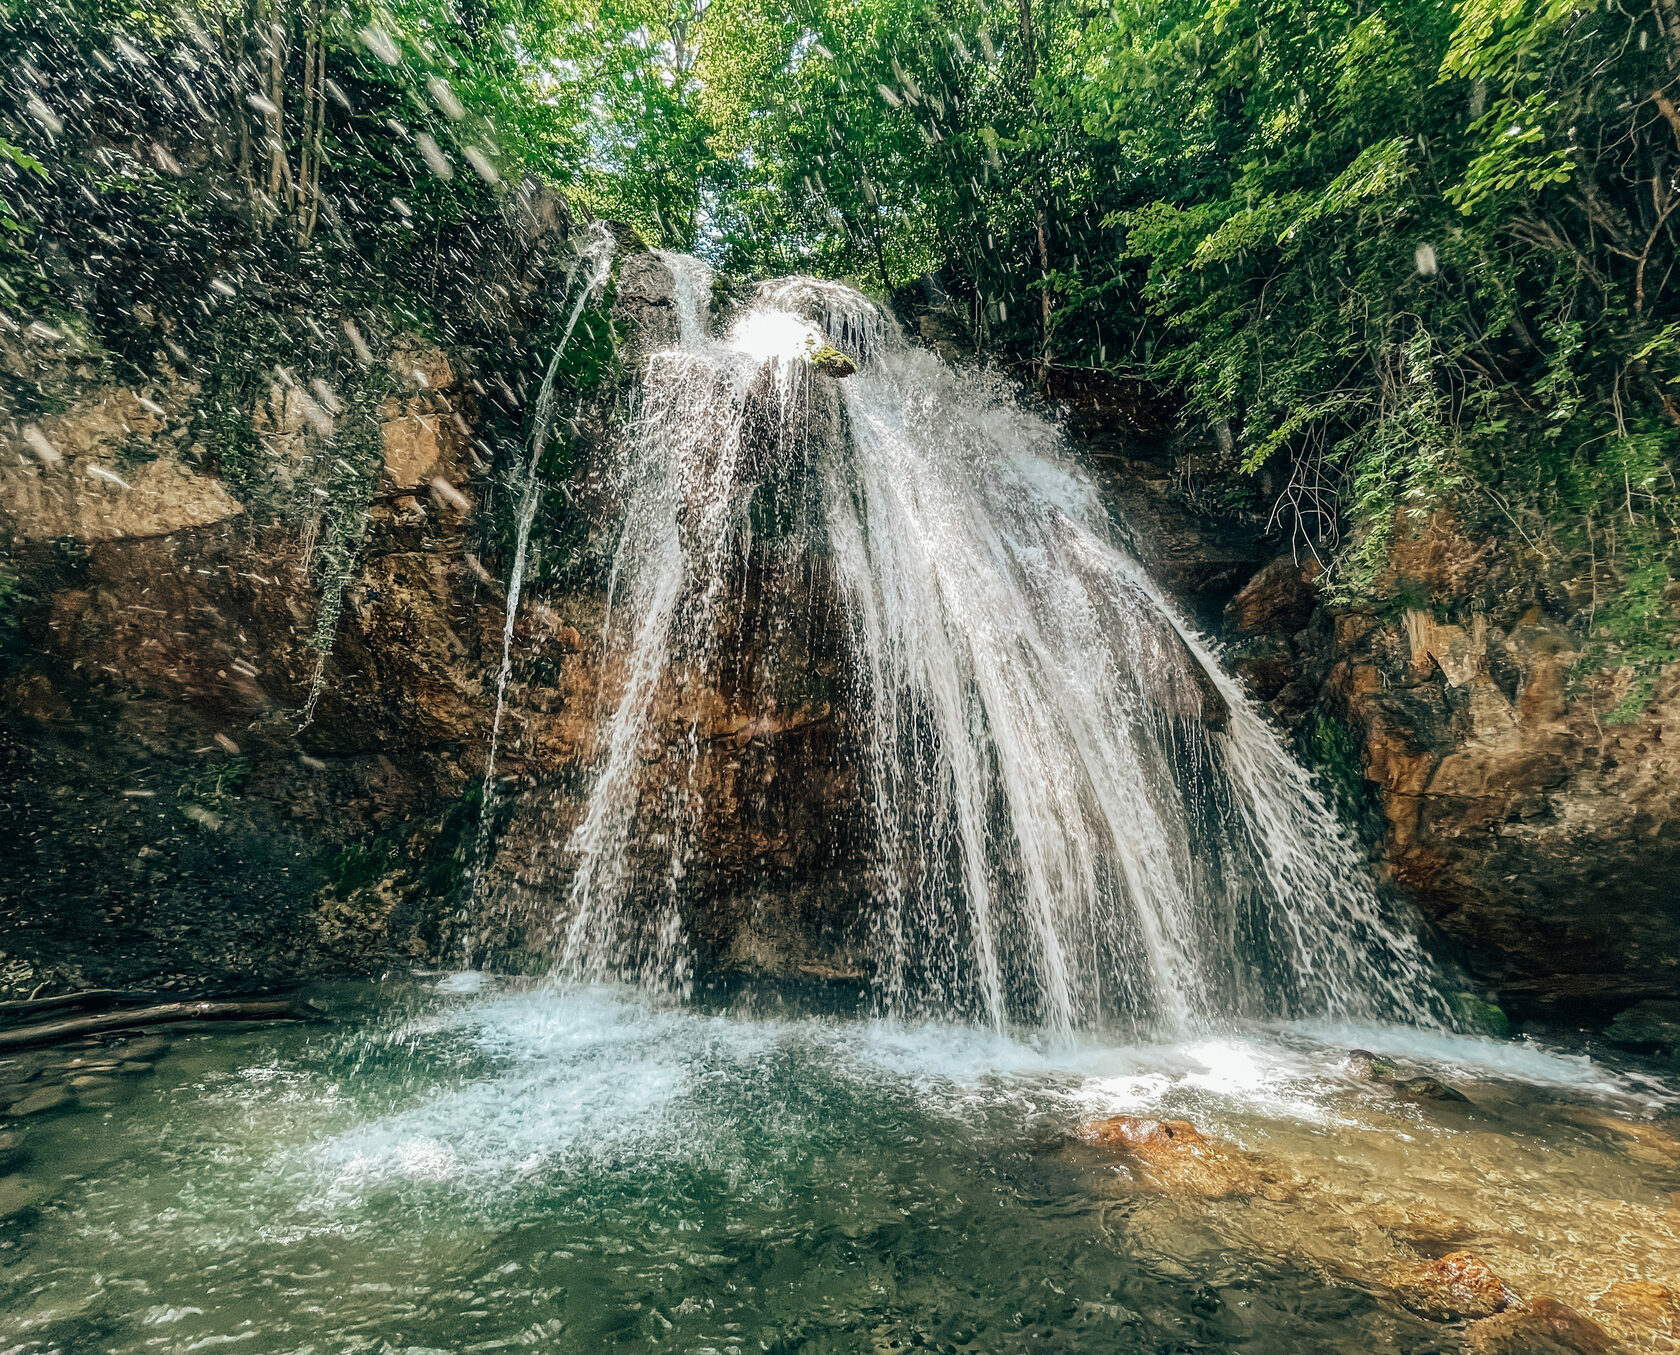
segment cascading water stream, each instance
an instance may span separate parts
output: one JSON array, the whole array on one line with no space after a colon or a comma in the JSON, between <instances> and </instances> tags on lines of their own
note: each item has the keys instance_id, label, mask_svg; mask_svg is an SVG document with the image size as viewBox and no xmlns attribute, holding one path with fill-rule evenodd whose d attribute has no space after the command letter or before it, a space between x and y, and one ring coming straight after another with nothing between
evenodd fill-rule
<instances>
[{"instance_id":1,"label":"cascading water stream","mask_svg":"<svg viewBox=\"0 0 1680 1355\"><path fill-rule=\"evenodd\" d=\"M542 495L540 464L553 430L556 379L562 358L589 298L607 277L617 242L606 222L590 222L578 244L578 260L568 272L565 286L569 292L576 285L573 302L548 364L533 407L533 422L528 455L520 473L515 549L506 590L506 607L492 721L481 788L479 829L472 875L472 891L475 896L481 887L488 850L496 763L513 660L513 639L528 557L530 533Z\"/></svg>"},{"instance_id":2,"label":"cascading water stream","mask_svg":"<svg viewBox=\"0 0 1680 1355\"><path fill-rule=\"evenodd\" d=\"M1001 384L909 346L874 302L841 285L799 277L766 284L721 340L706 325L711 272L696 260L667 255L681 314L681 341L650 357L621 470L624 522L612 574L605 644L619 677L598 771L579 822L556 848L573 873L556 929L557 973L581 978L629 975L681 987L689 969L681 905L696 816L697 714L688 721L689 781L652 821L643 776L658 690L704 690L724 604L755 550L751 503L768 485L800 502L782 550L829 562L843 607L874 860L872 949L878 990L888 1009L959 1012L998 1026L1019 1021L1061 1031L1120 1019L1138 1030L1193 1032L1233 1020L1309 1014L1443 1019L1431 968L1408 928L1387 917L1363 861L1311 779L1117 540L1093 484L1069 462L1056 428L1018 407ZM858 371L844 381L817 374L810 357L824 344L851 355ZM652 880L648 847L665 862Z\"/></svg>"},{"instance_id":3,"label":"cascading water stream","mask_svg":"<svg viewBox=\"0 0 1680 1355\"><path fill-rule=\"evenodd\" d=\"M657 687L675 658L679 602L688 601L685 634L699 645L684 661L698 673L706 669L715 611L742 526L736 479L746 383L761 366L744 352L714 342L706 326L712 272L705 264L685 256L660 255L673 277L680 346L652 355L629 440L632 455L623 470L625 521L609 584L605 632L623 653L623 693L606 721L606 758L567 850L578 859L558 961L563 971L597 978L629 967L649 980L682 982L687 974L676 901L684 871L681 817L672 824L664 893L651 936L630 925L622 907L630 884L626 864L639 804L640 747L648 732Z\"/></svg>"}]
</instances>

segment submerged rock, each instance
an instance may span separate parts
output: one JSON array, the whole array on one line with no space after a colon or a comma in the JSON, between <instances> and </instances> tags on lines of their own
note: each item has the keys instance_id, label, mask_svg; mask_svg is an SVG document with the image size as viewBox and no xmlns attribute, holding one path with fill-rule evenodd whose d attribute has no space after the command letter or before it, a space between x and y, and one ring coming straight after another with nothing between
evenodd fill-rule
<instances>
[{"instance_id":1,"label":"submerged rock","mask_svg":"<svg viewBox=\"0 0 1680 1355\"><path fill-rule=\"evenodd\" d=\"M1386 1201L1362 1201L1356 1206L1364 1219L1391 1239L1399 1241L1409 1247L1431 1249L1465 1241L1476 1234L1474 1227L1464 1219L1444 1214L1425 1208Z\"/></svg>"},{"instance_id":2,"label":"submerged rock","mask_svg":"<svg viewBox=\"0 0 1680 1355\"><path fill-rule=\"evenodd\" d=\"M1391 1085L1398 1092L1417 1099L1426 1099L1469 1104L1469 1098L1462 1093L1432 1077L1421 1076L1412 1078L1395 1080Z\"/></svg>"},{"instance_id":3,"label":"submerged rock","mask_svg":"<svg viewBox=\"0 0 1680 1355\"><path fill-rule=\"evenodd\" d=\"M70 1090L59 1084L50 1084L39 1088L10 1106L6 1113L13 1116L22 1117L57 1110L68 1106L73 1099Z\"/></svg>"},{"instance_id":4,"label":"submerged rock","mask_svg":"<svg viewBox=\"0 0 1680 1355\"><path fill-rule=\"evenodd\" d=\"M1392 1277L1389 1285L1400 1302L1413 1312L1434 1321L1451 1321L1466 1318L1487 1318L1504 1311L1516 1302L1516 1297L1501 1277L1470 1251L1456 1251L1429 1263L1411 1268Z\"/></svg>"},{"instance_id":5,"label":"submerged rock","mask_svg":"<svg viewBox=\"0 0 1680 1355\"><path fill-rule=\"evenodd\" d=\"M1082 1124L1078 1132L1084 1141L1123 1153L1144 1183L1157 1191L1215 1199L1260 1195L1270 1199L1285 1199L1297 1192L1298 1183L1289 1172L1246 1150L1209 1138L1189 1121L1154 1119L1140 1116L1118 1115Z\"/></svg>"},{"instance_id":6,"label":"submerged rock","mask_svg":"<svg viewBox=\"0 0 1680 1355\"><path fill-rule=\"evenodd\" d=\"M52 1197L52 1189L50 1184L24 1174L15 1173L0 1176L0 1221L34 1208Z\"/></svg>"},{"instance_id":7,"label":"submerged rock","mask_svg":"<svg viewBox=\"0 0 1680 1355\"><path fill-rule=\"evenodd\" d=\"M1611 1285L1600 1300L1602 1308L1624 1323L1672 1338L1680 1335L1680 1295L1666 1285L1649 1281L1620 1281Z\"/></svg>"},{"instance_id":8,"label":"submerged rock","mask_svg":"<svg viewBox=\"0 0 1680 1355\"><path fill-rule=\"evenodd\" d=\"M1400 1077L1393 1063L1369 1051L1355 1049L1347 1057L1344 1066L1351 1074L1359 1079L1386 1086L1397 1093L1412 1098L1469 1104L1469 1097L1431 1076L1424 1075L1407 1078Z\"/></svg>"},{"instance_id":9,"label":"submerged rock","mask_svg":"<svg viewBox=\"0 0 1680 1355\"><path fill-rule=\"evenodd\" d=\"M1612 1355L1623 1348L1598 1324L1557 1300L1542 1295L1520 1308L1513 1308L1472 1323L1467 1332L1466 1348L1470 1355Z\"/></svg>"},{"instance_id":10,"label":"submerged rock","mask_svg":"<svg viewBox=\"0 0 1680 1355\"><path fill-rule=\"evenodd\" d=\"M1601 1131L1630 1142L1647 1158L1680 1161L1680 1136L1662 1125L1643 1120L1631 1119L1589 1106L1564 1107L1562 1117L1589 1130Z\"/></svg>"}]
</instances>

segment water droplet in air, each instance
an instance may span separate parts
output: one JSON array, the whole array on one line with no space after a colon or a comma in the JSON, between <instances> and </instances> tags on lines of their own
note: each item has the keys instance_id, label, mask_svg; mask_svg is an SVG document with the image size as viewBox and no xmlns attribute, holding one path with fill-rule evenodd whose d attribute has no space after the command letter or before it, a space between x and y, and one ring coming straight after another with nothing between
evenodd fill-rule
<instances>
[{"instance_id":1,"label":"water droplet in air","mask_svg":"<svg viewBox=\"0 0 1680 1355\"><path fill-rule=\"evenodd\" d=\"M397 65L401 60L401 53L389 35L376 26L370 25L361 29L358 35L371 54L387 65Z\"/></svg>"},{"instance_id":2,"label":"water droplet in air","mask_svg":"<svg viewBox=\"0 0 1680 1355\"><path fill-rule=\"evenodd\" d=\"M452 179L454 175L454 167L433 137L426 133L419 133L415 138L415 143L431 172L439 178L446 180Z\"/></svg>"},{"instance_id":3,"label":"water droplet in air","mask_svg":"<svg viewBox=\"0 0 1680 1355\"><path fill-rule=\"evenodd\" d=\"M437 75L432 75L427 82L428 92L441 111L452 120L459 120L465 117L466 111L447 82Z\"/></svg>"},{"instance_id":4,"label":"water droplet in air","mask_svg":"<svg viewBox=\"0 0 1680 1355\"><path fill-rule=\"evenodd\" d=\"M485 183L494 185L500 182L500 177L483 151L473 146L468 146L463 149L464 157L472 168Z\"/></svg>"}]
</instances>

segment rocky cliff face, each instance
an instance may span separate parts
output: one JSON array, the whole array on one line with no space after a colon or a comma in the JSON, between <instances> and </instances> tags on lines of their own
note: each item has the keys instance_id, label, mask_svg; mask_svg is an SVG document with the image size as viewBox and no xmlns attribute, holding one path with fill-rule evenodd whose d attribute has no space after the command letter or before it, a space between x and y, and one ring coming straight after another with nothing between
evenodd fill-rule
<instances>
[{"instance_id":1,"label":"rocky cliff face","mask_svg":"<svg viewBox=\"0 0 1680 1355\"><path fill-rule=\"evenodd\" d=\"M1237 594L1224 616L1234 664L1255 691L1368 794L1380 817L1382 857L1393 877L1463 950L1473 970L1517 1004L1599 1011L1673 996L1680 988L1680 755L1673 743L1680 712L1680 670L1667 669L1633 719L1606 721L1630 680L1624 668L1581 673L1592 625L1592 563L1471 541L1447 512L1402 530L1389 575L1378 583L1388 603L1358 608L1321 607L1311 571L1284 557L1268 564Z\"/></svg>"},{"instance_id":2,"label":"rocky cliff face","mask_svg":"<svg viewBox=\"0 0 1680 1355\"><path fill-rule=\"evenodd\" d=\"M8 423L0 499L7 562L0 583L0 803L11 833L0 855L0 989L24 993L43 983L245 983L390 962L542 967L572 866L564 852L617 673L599 645L604 596L598 568L540 573L520 607L489 829L502 848L476 891L483 782L504 622L506 468L490 456L495 355L445 349L395 328L365 354L369 469L361 518L310 506L346 492L331 453L358 414L280 366L235 412L269 468L260 479L216 453L204 386L183 376L140 388L74 369L46 336L13 337L4 356L11 374L51 372L58 400ZM1680 945L1680 777L1669 737L1680 712L1680 673L1665 672L1635 720L1606 724L1622 678L1609 666L1584 675L1597 566L1477 543L1446 514L1402 530L1381 605L1327 606L1312 570L1269 554L1255 533L1199 513L1182 491L1185 452L1131 408L1075 390L1059 394L1141 557L1229 647L1230 663L1368 818L1382 866L1462 950L1470 969L1505 999L1610 1013L1674 994ZM764 580L751 578L721 651L737 658L707 689L662 691L646 762L646 820L656 826L679 782L703 804L687 925L714 968L838 978L858 974L857 927L868 885L833 603L819 569L798 623L760 603ZM576 410L574 495L587 537L614 517L612 466L628 367ZM670 277L655 257L633 251L619 264L613 316L625 362L675 336ZM689 781L691 728L701 753Z\"/></svg>"},{"instance_id":3,"label":"rocky cliff face","mask_svg":"<svg viewBox=\"0 0 1680 1355\"><path fill-rule=\"evenodd\" d=\"M302 715L320 658L312 644L323 594L309 558L320 520L254 512L234 494L205 447L190 448L196 388L177 382L139 392L95 384L25 430L21 443L34 454L0 469L0 519L9 537L2 802L13 832L0 862L5 931L0 976L12 989L71 978L110 981L278 978L317 963L343 941L315 904L332 885L335 855L362 837L437 811L465 780L449 749L474 737L476 679L464 676L494 619L464 559L464 517L441 495L423 504L409 493L424 479L465 484L465 441L450 417L466 393L444 354L413 344L391 348L394 393L378 412L381 464L359 571L336 603L344 611L321 704L307 730ZM298 393L277 380L246 415L286 475L315 438Z\"/></svg>"},{"instance_id":4,"label":"rocky cliff face","mask_svg":"<svg viewBox=\"0 0 1680 1355\"><path fill-rule=\"evenodd\" d=\"M482 392L499 377L487 355L446 351L400 331L372 357L386 393L372 405L377 463L348 571L333 579L322 570L332 514L288 511L285 496L310 494L312 469L339 446L326 396L280 371L240 413L266 453L269 475L239 496L197 434L202 391L184 380L136 390L62 377L60 411L13 427L16 455L0 471L0 526L7 539L0 801L12 831L0 859L0 987L15 993L65 983L237 984L389 962L459 964L469 943L477 961L540 968L569 872L564 850L613 683L612 660L599 650L603 581L589 567L527 589L518 617L492 813L499 850L480 908L469 907L480 844L480 800L505 620L505 553L487 505L506 490L482 456ZM851 793L821 595L797 627L759 607L751 580L725 651L739 657L711 690L662 692L648 764L686 778L690 727L703 749L691 789L707 803L691 928L714 963L731 968L846 974L850 887L841 883ZM629 361L674 323L669 277L651 255L628 255L613 316ZM579 496L598 527L614 514L608 474L624 384L611 380L580 414ZM650 823L666 787L648 777ZM14 376L34 356L11 354Z\"/></svg>"}]
</instances>

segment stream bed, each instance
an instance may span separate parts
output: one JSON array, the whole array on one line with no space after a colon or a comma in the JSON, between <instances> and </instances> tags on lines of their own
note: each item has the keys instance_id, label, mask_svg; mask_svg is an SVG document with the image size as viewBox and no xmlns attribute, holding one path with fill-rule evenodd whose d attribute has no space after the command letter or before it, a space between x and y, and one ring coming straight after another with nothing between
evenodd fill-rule
<instances>
[{"instance_id":1,"label":"stream bed","mask_svg":"<svg viewBox=\"0 0 1680 1355\"><path fill-rule=\"evenodd\" d=\"M528 986L463 976L322 989L323 1021L207 1030L7 1057L0 1071L14 1115L0 1127L0 1347L8 1355L220 1351L241 1355L628 1350L715 1352L1062 1351L1420 1352L1464 1350L1464 1329L1407 1312L1384 1281L1396 1267L1470 1248L1525 1297L1556 1296L1637 1349L1669 1349L1653 1285L1680 1279L1680 1139L1664 1128L1671 1087L1532 1044L1381 1028L1273 1026L1152 1047L1087 1037L1051 1044L955 1025L850 1019L759 993L674 1006L629 988ZM1217 1199L1154 1189L1109 1151L1078 1139L1078 1125L1113 1113L1174 1116L1276 1163L1299 1184L1283 1196ZM1469 1102L1418 1100L1361 1080L1344 1063L1356 1045L1442 1078Z\"/></svg>"}]
</instances>

